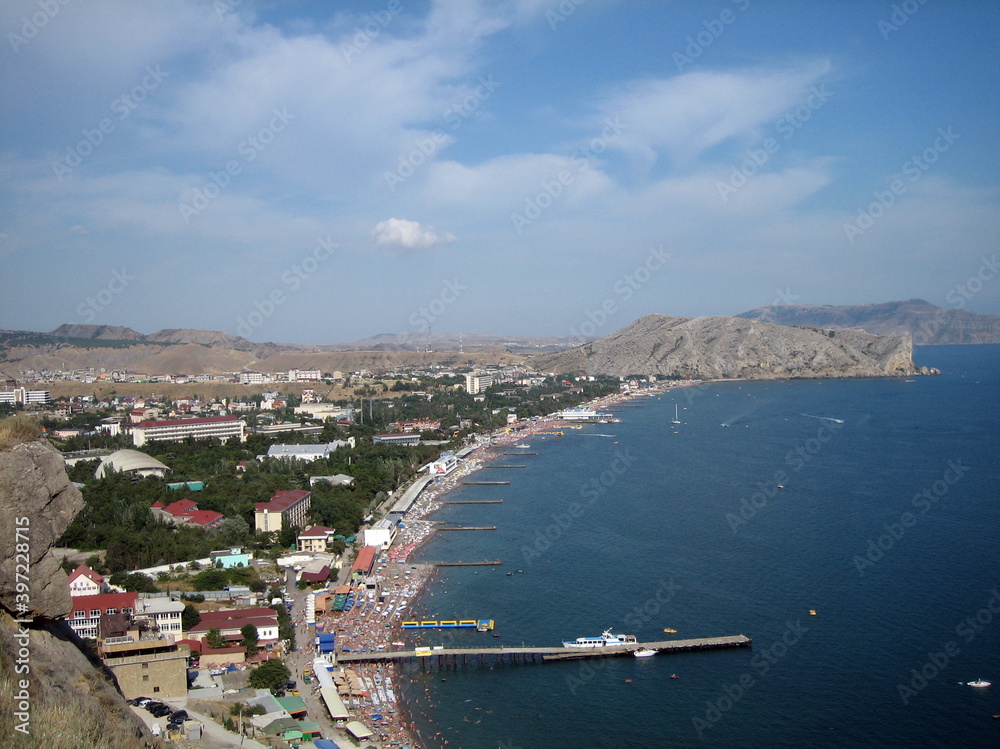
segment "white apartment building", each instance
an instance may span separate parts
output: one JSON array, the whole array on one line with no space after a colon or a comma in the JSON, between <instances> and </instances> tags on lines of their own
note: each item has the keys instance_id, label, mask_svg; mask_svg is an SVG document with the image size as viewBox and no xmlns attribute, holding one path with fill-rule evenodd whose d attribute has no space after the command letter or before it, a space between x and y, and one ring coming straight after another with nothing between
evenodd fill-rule
<instances>
[{"instance_id":1,"label":"white apartment building","mask_svg":"<svg viewBox=\"0 0 1000 749\"><path fill-rule=\"evenodd\" d=\"M38 404L42 405L50 403L50 391L44 390L27 390L22 387L11 390L0 391L0 403L29 405L30 404Z\"/></svg>"},{"instance_id":2,"label":"white apartment building","mask_svg":"<svg viewBox=\"0 0 1000 749\"><path fill-rule=\"evenodd\" d=\"M486 390L494 381L493 375L489 373L475 372L464 374L466 385L466 390L473 395L478 394Z\"/></svg>"},{"instance_id":3,"label":"white apartment building","mask_svg":"<svg viewBox=\"0 0 1000 749\"><path fill-rule=\"evenodd\" d=\"M179 441L191 436L196 439L213 438L224 440L236 436L242 441L246 441L246 423L237 417L217 416L200 418L156 421L148 421L135 425L132 429L133 444L138 447L150 441Z\"/></svg>"}]
</instances>

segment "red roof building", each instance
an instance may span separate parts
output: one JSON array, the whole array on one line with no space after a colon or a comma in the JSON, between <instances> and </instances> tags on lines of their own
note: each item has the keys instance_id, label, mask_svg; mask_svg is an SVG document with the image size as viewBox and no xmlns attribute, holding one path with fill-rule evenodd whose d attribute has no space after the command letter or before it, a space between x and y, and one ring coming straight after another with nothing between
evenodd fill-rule
<instances>
[{"instance_id":1,"label":"red roof building","mask_svg":"<svg viewBox=\"0 0 1000 749\"><path fill-rule=\"evenodd\" d=\"M70 596L90 596L100 594L104 589L104 578L99 574L94 571L85 564L81 564L68 576L70 592Z\"/></svg>"},{"instance_id":2,"label":"red roof building","mask_svg":"<svg viewBox=\"0 0 1000 749\"><path fill-rule=\"evenodd\" d=\"M203 510L198 509L197 503L192 500L185 498L164 506L159 502L154 503L150 508L154 515L162 519L177 525L186 524L208 528L216 528L224 518L224 515L215 511Z\"/></svg>"},{"instance_id":3,"label":"red roof building","mask_svg":"<svg viewBox=\"0 0 1000 749\"><path fill-rule=\"evenodd\" d=\"M367 576L372 570L379 547L371 546L366 546L361 549L351 570L352 577L359 576Z\"/></svg>"},{"instance_id":4,"label":"red roof building","mask_svg":"<svg viewBox=\"0 0 1000 749\"><path fill-rule=\"evenodd\" d=\"M135 613L138 594L133 591L127 592L77 596L72 598L72 610L68 619L68 625L82 638L96 639L98 635L98 629L101 616L115 615L121 613L131 615Z\"/></svg>"}]
</instances>

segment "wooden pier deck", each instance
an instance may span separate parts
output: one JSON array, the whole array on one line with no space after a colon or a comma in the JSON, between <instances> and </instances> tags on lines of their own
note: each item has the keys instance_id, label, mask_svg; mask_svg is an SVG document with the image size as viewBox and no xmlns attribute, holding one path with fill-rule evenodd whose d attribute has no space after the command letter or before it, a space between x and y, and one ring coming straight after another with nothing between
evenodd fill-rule
<instances>
[{"instance_id":1,"label":"wooden pier deck","mask_svg":"<svg viewBox=\"0 0 1000 749\"><path fill-rule=\"evenodd\" d=\"M436 656L438 664L450 664L467 663L471 659L484 662L488 659L519 661L558 661L588 658L632 655L635 650L643 648L669 653L750 647L753 640L743 635L661 641L597 648L537 647L513 646L474 648L450 648L436 649L418 656L415 650L408 650L362 653L337 653L337 662L387 662L421 658L425 660Z\"/></svg>"}]
</instances>

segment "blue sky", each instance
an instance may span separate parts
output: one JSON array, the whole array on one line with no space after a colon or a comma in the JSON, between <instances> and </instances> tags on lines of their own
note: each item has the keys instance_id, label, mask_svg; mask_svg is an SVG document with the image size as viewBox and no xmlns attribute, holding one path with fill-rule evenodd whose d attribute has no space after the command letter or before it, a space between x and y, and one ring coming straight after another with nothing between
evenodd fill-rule
<instances>
[{"instance_id":1,"label":"blue sky","mask_svg":"<svg viewBox=\"0 0 1000 749\"><path fill-rule=\"evenodd\" d=\"M218 329L260 341L330 344L381 333L448 332L602 336L650 312L687 316L733 314L771 303L849 304L921 297L941 306L1000 314L998 183L998 4L981 2L730 1L496 0L333 2L15 0L0 5L0 328L50 330L63 322L125 325L146 333L163 328Z\"/></svg>"}]
</instances>

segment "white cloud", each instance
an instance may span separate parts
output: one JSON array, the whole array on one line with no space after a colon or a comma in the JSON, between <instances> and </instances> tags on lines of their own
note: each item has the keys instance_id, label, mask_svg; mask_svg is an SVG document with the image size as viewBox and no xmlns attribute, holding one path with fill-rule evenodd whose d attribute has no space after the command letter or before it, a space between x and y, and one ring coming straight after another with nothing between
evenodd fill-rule
<instances>
[{"instance_id":1,"label":"white cloud","mask_svg":"<svg viewBox=\"0 0 1000 749\"><path fill-rule=\"evenodd\" d=\"M394 245L409 248L429 248L442 243L447 243L455 241L456 237L449 232L440 232L431 227L422 227L419 222L395 218L391 218L377 224L373 230L372 234L377 244Z\"/></svg>"}]
</instances>

